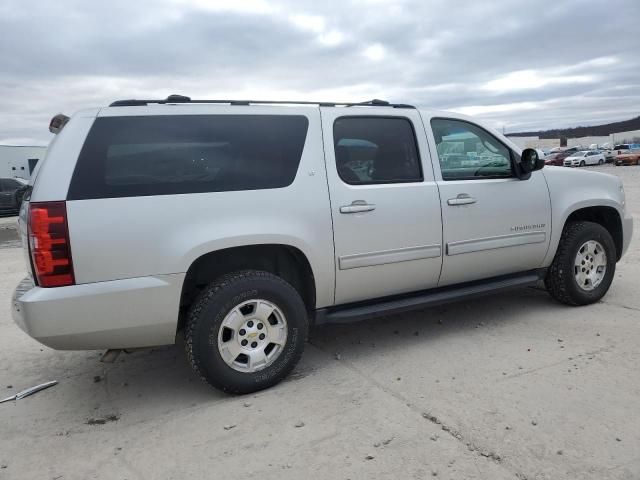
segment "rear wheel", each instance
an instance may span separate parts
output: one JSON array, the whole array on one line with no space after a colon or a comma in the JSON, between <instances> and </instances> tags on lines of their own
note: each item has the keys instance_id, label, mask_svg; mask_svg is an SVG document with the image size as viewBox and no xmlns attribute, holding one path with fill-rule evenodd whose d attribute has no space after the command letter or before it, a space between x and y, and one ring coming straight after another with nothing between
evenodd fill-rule
<instances>
[{"instance_id":1,"label":"rear wheel","mask_svg":"<svg viewBox=\"0 0 640 480\"><path fill-rule=\"evenodd\" d=\"M192 307L188 316L185 336L187 353L191 365L204 381L225 392L236 394L245 394L273 386L287 376L301 358L308 331L308 316L304 303L296 290L281 278L264 271L242 271L226 275L209 285L201 294Z\"/></svg>"},{"instance_id":2,"label":"rear wheel","mask_svg":"<svg viewBox=\"0 0 640 480\"><path fill-rule=\"evenodd\" d=\"M598 165L600 165L604 164L604 160L602 159L601 159L598 161Z\"/></svg>"},{"instance_id":3,"label":"rear wheel","mask_svg":"<svg viewBox=\"0 0 640 480\"><path fill-rule=\"evenodd\" d=\"M606 294L611 284L615 272L616 260L616 251L612 237L604 227L596 223L579 221L568 223L563 231L559 246L552 264L547 273L545 280L545 284L548 291L556 300L569 305L584 305L596 302Z\"/></svg>"}]
</instances>

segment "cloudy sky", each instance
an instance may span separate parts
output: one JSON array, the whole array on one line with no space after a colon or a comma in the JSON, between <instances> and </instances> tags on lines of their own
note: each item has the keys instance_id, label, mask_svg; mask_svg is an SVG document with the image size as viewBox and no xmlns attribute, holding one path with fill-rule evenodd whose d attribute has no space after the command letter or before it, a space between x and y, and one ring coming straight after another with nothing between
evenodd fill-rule
<instances>
[{"instance_id":1,"label":"cloudy sky","mask_svg":"<svg viewBox=\"0 0 640 480\"><path fill-rule=\"evenodd\" d=\"M321 1L215 0L60 0L54 1L0 0L0 144L45 144L51 139L47 129L49 118L60 111L69 114L81 108L108 105L112 100L126 98L163 98L174 92L198 98L229 98L357 101L378 98L475 115L508 132L590 124L626 119L640 114L640 0L491 0L329 0Z\"/></svg>"}]
</instances>

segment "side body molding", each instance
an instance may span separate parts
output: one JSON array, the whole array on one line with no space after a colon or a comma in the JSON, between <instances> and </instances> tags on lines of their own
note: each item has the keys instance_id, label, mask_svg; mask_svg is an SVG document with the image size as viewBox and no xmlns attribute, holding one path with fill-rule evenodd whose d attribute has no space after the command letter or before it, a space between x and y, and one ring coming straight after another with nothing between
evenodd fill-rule
<instances>
[{"instance_id":1,"label":"side body molding","mask_svg":"<svg viewBox=\"0 0 640 480\"><path fill-rule=\"evenodd\" d=\"M429 245L410 247L360 254L347 255L339 257L339 270L345 270L355 268L402 262L423 259L440 257L441 253L441 245L437 244L433 245Z\"/></svg>"},{"instance_id":2,"label":"side body molding","mask_svg":"<svg viewBox=\"0 0 640 480\"><path fill-rule=\"evenodd\" d=\"M483 238L454 242L447 243L447 255L455 255L480 251L497 249L501 248L546 242L546 232L542 231L535 231L531 232L520 233Z\"/></svg>"}]
</instances>

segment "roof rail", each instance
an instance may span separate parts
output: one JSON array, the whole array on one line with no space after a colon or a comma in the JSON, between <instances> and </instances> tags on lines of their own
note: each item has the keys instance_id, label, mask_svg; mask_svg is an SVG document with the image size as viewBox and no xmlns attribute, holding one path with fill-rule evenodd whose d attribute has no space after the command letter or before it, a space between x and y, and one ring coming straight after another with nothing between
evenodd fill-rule
<instances>
[{"instance_id":1,"label":"roof rail","mask_svg":"<svg viewBox=\"0 0 640 480\"><path fill-rule=\"evenodd\" d=\"M304 101L282 101L260 100L209 100L191 99L190 97L173 94L164 99L158 99L154 100L150 99L141 100L137 99L121 100L114 101L109 105L110 107L131 106L143 106L151 104L179 104L183 103L196 104L218 104L241 105L256 105L267 104L280 105L284 104L313 105L317 105L323 107L330 107L341 106L345 107L362 106L384 106L394 108L403 108L412 109L416 107L406 104L394 104L383 100L375 99L369 101L353 103L345 102L326 102Z\"/></svg>"}]
</instances>

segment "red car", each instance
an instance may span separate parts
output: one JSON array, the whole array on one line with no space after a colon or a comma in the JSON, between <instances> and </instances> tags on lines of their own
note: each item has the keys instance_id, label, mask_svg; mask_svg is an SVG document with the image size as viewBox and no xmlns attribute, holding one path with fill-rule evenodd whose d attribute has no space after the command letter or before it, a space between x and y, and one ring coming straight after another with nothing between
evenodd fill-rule
<instances>
[{"instance_id":1,"label":"red car","mask_svg":"<svg viewBox=\"0 0 640 480\"><path fill-rule=\"evenodd\" d=\"M616 153L615 162L615 166L628 165L640 165L640 144L623 144L614 146L614 152Z\"/></svg>"},{"instance_id":2,"label":"red car","mask_svg":"<svg viewBox=\"0 0 640 480\"><path fill-rule=\"evenodd\" d=\"M566 149L559 152L552 153L548 155L544 158L545 162L545 165L563 166L564 159L579 151L579 147L573 147Z\"/></svg>"}]
</instances>

